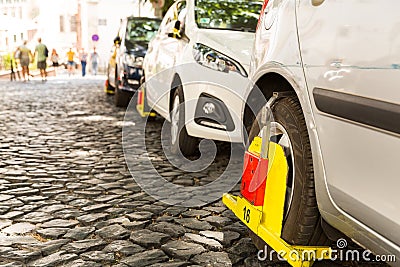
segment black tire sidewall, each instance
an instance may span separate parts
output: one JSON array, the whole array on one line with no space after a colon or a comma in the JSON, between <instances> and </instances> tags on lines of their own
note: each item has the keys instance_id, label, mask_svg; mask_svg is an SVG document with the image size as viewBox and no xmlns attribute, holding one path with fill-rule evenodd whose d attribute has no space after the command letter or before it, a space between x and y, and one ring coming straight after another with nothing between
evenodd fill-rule
<instances>
[{"instance_id":1,"label":"black tire sidewall","mask_svg":"<svg viewBox=\"0 0 400 267\"><path fill-rule=\"evenodd\" d=\"M128 91L129 92L119 89L120 88L116 88L115 91L114 100L115 98L115 105L118 107L126 107L128 106L133 94Z\"/></svg>"},{"instance_id":2,"label":"black tire sidewall","mask_svg":"<svg viewBox=\"0 0 400 267\"><path fill-rule=\"evenodd\" d=\"M188 135L185 125L185 110L183 90L182 86L180 84L175 91L172 100L172 108L174 105L174 101L178 95L179 101L179 113L178 130L178 134L176 142L173 145L172 140L172 134L170 137L170 142L171 152L174 154L182 153L185 156L190 156L196 152L197 142L197 138Z\"/></svg>"},{"instance_id":3,"label":"black tire sidewall","mask_svg":"<svg viewBox=\"0 0 400 267\"><path fill-rule=\"evenodd\" d=\"M185 138L185 136L182 132L184 131L184 126L181 124L184 124L185 117L184 110L184 99L182 89L183 88L179 87L175 90L172 100L172 107L174 107L175 101L178 95L179 103L179 107L178 105L179 111L178 131L177 138L175 142L176 143L172 143L172 134L170 140L171 150L173 154L175 154L179 153L181 143L183 142L182 138ZM172 117L171 120L172 122Z\"/></svg>"}]
</instances>

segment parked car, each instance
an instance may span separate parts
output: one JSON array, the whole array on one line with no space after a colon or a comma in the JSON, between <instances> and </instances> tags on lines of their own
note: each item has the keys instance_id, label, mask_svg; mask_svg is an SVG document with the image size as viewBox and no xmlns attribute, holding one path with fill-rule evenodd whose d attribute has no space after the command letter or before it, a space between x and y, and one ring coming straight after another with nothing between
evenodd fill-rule
<instances>
[{"instance_id":1,"label":"parked car","mask_svg":"<svg viewBox=\"0 0 400 267\"><path fill-rule=\"evenodd\" d=\"M394 255L400 260L400 213L397 203L400 203L398 164L400 160L400 77L399 73L400 51L400 39L397 34L400 18L397 13L400 1L390 0L383 5L369 1L328 1L320 0L296 1L266 0L260 19L254 45L250 75L251 80L258 86L266 100L270 99L274 92L284 93L271 107L275 119L271 139L283 147L289 167L284 221L282 231L282 238L292 245L323 245L327 238L336 239L343 234L357 243L379 255ZM236 108L242 109L244 123L250 131L250 141L260 133L256 117L246 106L261 107L265 104L256 89L250 91L247 102ZM400 266L399 260L390 264Z\"/></svg>"},{"instance_id":2,"label":"parked car","mask_svg":"<svg viewBox=\"0 0 400 267\"><path fill-rule=\"evenodd\" d=\"M205 138L225 141L240 142L242 133L240 114L231 114L229 106L238 105L244 101L240 98L244 93L248 80L248 72L252 44L262 2L238 0L231 1L197 0L177 0L166 14L161 24L159 32L151 42L143 64L146 82L146 96L148 104L160 115L171 122L171 133L170 137L171 149L173 153L181 152L185 155L192 155L198 148L198 138Z\"/></svg>"},{"instance_id":3,"label":"parked car","mask_svg":"<svg viewBox=\"0 0 400 267\"><path fill-rule=\"evenodd\" d=\"M129 17L122 20L118 34L114 41L114 43L107 69L107 73L106 92L115 95L115 104L118 106L127 106L133 93L136 91L139 86L140 80L143 75L142 65L143 63L143 59L147 51L148 44L158 30L161 20L155 18L133 17Z\"/></svg>"}]
</instances>

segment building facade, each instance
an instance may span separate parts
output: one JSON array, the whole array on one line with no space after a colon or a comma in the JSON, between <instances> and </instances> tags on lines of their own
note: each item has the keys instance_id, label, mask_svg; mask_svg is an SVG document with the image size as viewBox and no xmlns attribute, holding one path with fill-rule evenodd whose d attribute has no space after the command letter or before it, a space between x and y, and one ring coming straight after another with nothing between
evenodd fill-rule
<instances>
[{"instance_id":1,"label":"building facade","mask_svg":"<svg viewBox=\"0 0 400 267\"><path fill-rule=\"evenodd\" d=\"M154 11L153 7L149 1L141 0L0 0L0 21L12 21L12 23L0 23L0 51L12 51L26 39L32 50L37 43L37 38L41 37L44 43L51 49L56 49L62 59L70 47L77 51L83 48L87 51L91 51L95 46L100 58L100 67L105 68L114 39L118 31L121 18L133 15L137 16L154 17Z\"/></svg>"},{"instance_id":2,"label":"building facade","mask_svg":"<svg viewBox=\"0 0 400 267\"><path fill-rule=\"evenodd\" d=\"M95 47L100 56L100 68L105 69L109 58L114 39L117 35L119 28L121 19L128 16L135 16L154 17L154 11L153 7L149 1L139 0L119 0L115 1L107 0L80 0L81 12L81 26L82 32L81 47L82 47L91 51ZM95 34L98 38L97 42L93 40Z\"/></svg>"},{"instance_id":3,"label":"building facade","mask_svg":"<svg viewBox=\"0 0 400 267\"><path fill-rule=\"evenodd\" d=\"M13 50L25 40L32 39L36 32L36 26L35 21L31 20L31 16L34 12L30 6L29 0L0 0L0 50L2 54L8 51Z\"/></svg>"}]
</instances>

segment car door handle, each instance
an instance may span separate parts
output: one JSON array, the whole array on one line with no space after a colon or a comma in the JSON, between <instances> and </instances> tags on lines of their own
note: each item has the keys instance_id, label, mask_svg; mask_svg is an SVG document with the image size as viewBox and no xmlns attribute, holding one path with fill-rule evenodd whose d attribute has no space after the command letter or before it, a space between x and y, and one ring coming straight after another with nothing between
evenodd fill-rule
<instances>
[{"instance_id":1,"label":"car door handle","mask_svg":"<svg viewBox=\"0 0 400 267\"><path fill-rule=\"evenodd\" d=\"M313 6L319 6L326 0L313 0L311 1Z\"/></svg>"}]
</instances>

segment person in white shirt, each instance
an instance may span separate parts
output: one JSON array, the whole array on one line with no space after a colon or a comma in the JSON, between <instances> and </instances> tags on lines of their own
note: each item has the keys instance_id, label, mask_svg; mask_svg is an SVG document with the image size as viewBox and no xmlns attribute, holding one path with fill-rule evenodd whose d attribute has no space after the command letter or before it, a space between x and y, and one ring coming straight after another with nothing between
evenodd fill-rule
<instances>
[{"instance_id":1,"label":"person in white shirt","mask_svg":"<svg viewBox=\"0 0 400 267\"><path fill-rule=\"evenodd\" d=\"M93 52L92 52L90 57L92 66L92 73L93 75L97 75L97 72L99 60L99 56L97 52L96 53L96 49L94 46Z\"/></svg>"}]
</instances>

